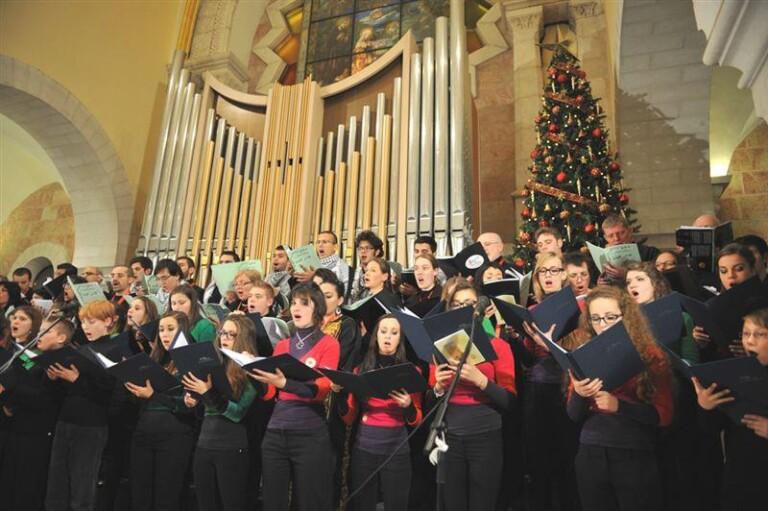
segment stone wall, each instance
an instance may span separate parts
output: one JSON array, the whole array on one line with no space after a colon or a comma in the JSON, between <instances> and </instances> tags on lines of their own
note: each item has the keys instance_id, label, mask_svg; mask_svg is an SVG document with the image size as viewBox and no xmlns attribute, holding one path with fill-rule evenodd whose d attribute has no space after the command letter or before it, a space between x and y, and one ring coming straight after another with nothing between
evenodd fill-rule
<instances>
[{"instance_id":1,"label":"stone wall","mask_svg":"<svg viewBox=\"0 0 768 511\"><path fill-rule=\"evenodd\" d=\"M750 133L737 147L732 156L729 171L731 175L731 180L720 199L720 216L722 220L732 220L735 236L752 233L768 239L768 126L764 121Z\"/></svg>"},{"instance_id":2,"label":"stone wall","mask_svg":"<svg viewBox=\"0 0 768 511\"><path fill-rule=\"evenodd\" d=\"M652 242L660 246L671 246L674 231L678 226L690 223L698 214L713 210L708 150L709 128L709 103L711 70L701 62L706 39L696 28L691 1L641 0L628 0L624 2L621 38L621 57L618 102L620 160L624 169L625 185L632 188L630 205L637 210L642 234L650 237Z\"/></svg>"},{"instance_id":3,"label":"stone wall","mask_svg":"<svg viewBox=\"0 0 768 511\"><path fill-rule=\"evenodd\" d=\"M55 264L72 260L74 250L75 236L74 217L70 198L59 183L51 183L40 188L31 194L11 212L6 220L0 227L0 274L9 275L15 267L26 264L30 258L42 256L47 258ZM31 246L35 249L30 251Z\"/></svg>"}]
</instances>

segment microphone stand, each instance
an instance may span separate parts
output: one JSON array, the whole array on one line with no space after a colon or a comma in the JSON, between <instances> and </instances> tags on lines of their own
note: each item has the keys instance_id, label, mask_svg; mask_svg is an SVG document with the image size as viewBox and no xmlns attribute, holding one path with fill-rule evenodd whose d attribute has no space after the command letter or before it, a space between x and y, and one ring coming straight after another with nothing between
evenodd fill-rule
<instances>
[{"instance_id":1,"label":"microphone stand","mask_svg":"<svg viewBox=\"0 0 768 511\"><path fill-rule=\"evenodd\" d=\"M30 341L24 345L20 345L21 349L15 352L8 361L5 362L0 368L0 375L1 375L8 371L16 359L17 359L28 350L36 346L40 338L53 328L55 325L64 320L64 316L57 316L45 329L41 331Z\"/></svg>"},{"instance_id":2,"label":"microphone stand","mask_svg":"<svg viewBox=\"0 0 768 511\"><path fill-rule=\"evenodd\" d=\"M473 339L477 322L479 321L481 316L473 314L469 339L456 368L455 375L443 396L435 417L430 427L430 431L427 438L424 449L425 453L428 457L435 445L436 440L439 435L443 436L446 431L446 426L444 420L451 396L453 395L461 374L462 369L473 346ZM438 450L437 454L436 475L436 511L442 511L442 488L445 482L444 464L442 460L443 454Z\"/></svg>"}]
</instances>

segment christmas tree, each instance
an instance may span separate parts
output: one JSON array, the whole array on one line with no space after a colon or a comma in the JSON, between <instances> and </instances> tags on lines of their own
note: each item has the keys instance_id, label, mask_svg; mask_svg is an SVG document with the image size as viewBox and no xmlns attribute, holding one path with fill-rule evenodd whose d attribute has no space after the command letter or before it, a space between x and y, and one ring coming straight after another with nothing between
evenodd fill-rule
<instances>
[{"instance_id":1,"label":"christmas tree","mask_svg":"<svg viewBox=\"0 0 768 511\"><path fill-rule=\"evenodd\" d=\"M541 227L554 227L562 233L564 240L563 252L583 249L587 241L601 246L600 224L607 215L615 213L625 216L634 229L633 210L628 207L629 198L623 185L620 164L610 152L607 140L607 131L603 124L604 115L598 103L599 98L593 98L590 85L576 58L561 45L557 45L547 72L548 81L542 99L543 107L534 120L538 143L531 152L531 178L522 191L515 193L524 198L521 214L524 222L518 233L513 261L516 268L530 270L534 264L535 248L534 232Z\"/></svg>"}]
</instances>

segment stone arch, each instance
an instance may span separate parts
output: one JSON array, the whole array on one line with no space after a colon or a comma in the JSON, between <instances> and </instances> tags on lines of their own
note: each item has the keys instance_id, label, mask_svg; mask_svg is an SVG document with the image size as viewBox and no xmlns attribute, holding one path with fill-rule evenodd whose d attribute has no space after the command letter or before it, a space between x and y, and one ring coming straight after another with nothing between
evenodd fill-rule
<instances>
[{"instance_id":1,"label":"stone arch","mask_svg":"<svg viewBox=\"0 0 768 511\"><path fill-rule=\"evenodd\" d=\"M122 163L107 135L90 111L67 89L38 69L8 56L0 55L0 112L12 119L32 135L46 151L60 173L67 191L71 198L75 224L75 237L73 261L76 265L108 266L126 258L134 208L134 198Z\"/></svg>"},{"instance_id":2,"label":"stone arch","mask_svg":"<svg viewBox=\"0 0 768 511\"><path fill-rule=\"evenodd\" d=\"M53 273L53 264L49 258L42 256L37 256L28 261L23 265L32 271L34 285L42 283L43 279L52 275Z\"/></svg>"}]
</instances>

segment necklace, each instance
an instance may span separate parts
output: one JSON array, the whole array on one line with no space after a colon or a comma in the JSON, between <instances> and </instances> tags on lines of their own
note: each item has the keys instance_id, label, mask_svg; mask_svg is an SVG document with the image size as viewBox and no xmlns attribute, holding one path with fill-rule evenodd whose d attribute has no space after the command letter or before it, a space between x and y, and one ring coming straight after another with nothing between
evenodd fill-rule
<instances>
[{"instance_id":1,"label":"necklace","mask_svg":"<svg viewBox=\"0 0 768 511\"><path fill-rule=\"evenodd\" d=\"M296 332L297 340L295 344L296 349L300 349L299 350L303 349L305 345L305 341L311 337L314 332L314 330L313 330L303 337L297 332L299 331Z\"/></svg>"}]
</instances>

